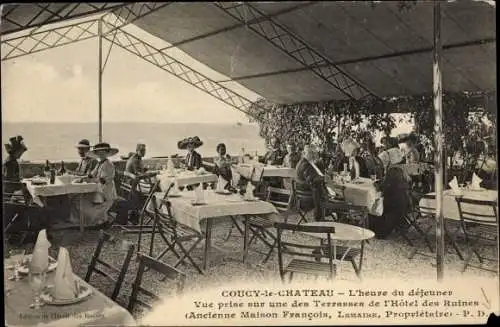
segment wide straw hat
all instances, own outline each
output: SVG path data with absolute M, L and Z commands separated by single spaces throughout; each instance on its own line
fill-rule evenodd
M 85 139 L 83 139 L 78 142 L 75 147 L 78 148 L 90 148 L 90 144 L 89 140 Z
M 203 145 L 203 143 L 198 136 L 193 136 L 195 137 L 189 137 L 182 140 L 178 142 L 178 148 L 181 149 L 186 149 L 188 145 L 189 144 L 193 144 L 195 149 Z
M 118 153 L 120 151 L 116 148 L 112 148 L 108 143 L 100 143 L 95 145 L 91 151 L 89 151 L 88 156 L 96 158 L 99 157 L 96 153 L 100 153 L 104 152 L 106 154 L 106 158 L 114 155 Z
M 353 152 L 354 150 L 359 148 L 360 146 L 358 142 L 357 142 L 352 138 L 348 138 L 342 142 L 341 147 L 342 150 L 346 156 L 350 156 Z

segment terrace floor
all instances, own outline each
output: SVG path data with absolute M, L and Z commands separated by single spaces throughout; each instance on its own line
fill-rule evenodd
M 264 255 L 251 250 L 248 259 L 249 264 L 243 264 L 242 259 L 243 238 L 235 228 L 231 236 L 226 242 L 225 239 L 231 225 L 229 219 L 222 218 L 215 220 L 212 238 L 212 245 L 218 248 L 212 248 L 211 264 L 204 275 L 200 275 L 192 266 L 179 266 L 187 275 L 185 291 L 200 291 L 207 288 L 224 286 L 231 282 L 256 282 L 260 281 L 279 280 L 278 263 L 276 251 L 266 265 L 259 265 Z M 387 239 L 372 239 L 365 247 L 365 257 L 363 263 L 362 273 L 364 278 L 374 279 L 395 278 L 402 281 L 412 281 L 424 279 L 436 279 L 436 270 L 433 258 L 417 255 L 411 261 L 407 257 L 411 249 L 403 238 L 394 233 Z M 60 246 L 67 248 L 72 259 L 72 266 L 75 273 L 83 279 L 98 240 L 99 232 L 88 230 L 82 238 L 77 230 L 67 230 L 55 232 L 52 246 L 49 251 L 51 256 L 56 257 Z M 465 279 L 477 277 L 494 277 L 495 274 L 472 267 L 461 273 L 462 263 L 458 256 L 450 251 L 445 257 L 445 277 L 461 277 Z M 137 264 L 133 259 L 129 268 L 117 301 L 121 306 L 126 306 L 131 290 L 131 286 L 136 274 Z M 124 257 L 124 252 L 120 242 L 106 244 L 102 254 L 103 258 L 119 267 Z M 160 282 L 159 277 L 152 274 L 145 274 L 144 285 L 151 290 L 162 294 L 168 290 L 168 282 Z M 112 291 L 112 285 L 104 278 L 98 275 L 92 275 L 91 284 L 109 296 Z M 350 263 L 346 262 L 342 266 L 338 278 L 345 280 L 358 281 Z M 123 234 L 119 232 L 120 228 L 111 228 L 108 232 L 120 238 L 136 242 L 137 234 Z M 203 241 L 198 248 L 194 250 L 194 258 L 201 262 L 203 255 Z M 267 249 L 263 244 L 257 241 L 251 248 L 262 252 Z M 149 249 L 150 236 L 146 235 L 142 250 Z M 296 280 L 309 279 L 314 279 L 314 276 L 297 276 Z M 460 248 L 466 253 L 465 244 L 459 243 Z M 138 310 L 134 315 L 137 319 L 142 314 Z M 26 245 L 28 251 L 32 249 L 33 243 Z M 295 233 L 293 237 L 309 237 Z M 164 258 L 164 262 L 173 262 L 168 258 Z

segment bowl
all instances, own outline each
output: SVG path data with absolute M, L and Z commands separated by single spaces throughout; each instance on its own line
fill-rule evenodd
M 58 176 L 57 179 L 63 184 L 71 184 L 73 180 L 73 176 L 69 175 L 61 175 L 63 176 Z

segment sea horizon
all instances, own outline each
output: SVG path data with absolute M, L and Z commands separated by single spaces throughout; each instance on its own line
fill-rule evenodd
M 178 154 L 182 155 L 185 151 L 177 148 L 177 142 L 185 137 L 198 136 L 205 143 L 198 150 L 203 157 L 216 157 L 216 146 L 220 143 L 225 143 L 229 154 L 235 156 L 241 152 L 241 148 L 250 153 L 262 153 L 266 151 L 264 139 L 259 136 L 259 129 L 257 124 L 238 122 L 231 123 L 201 122 L 187 123 L 175 122 L 103 122 L 103 140 L 121 151 L 111 159 L 117 159 L 122 156 L 135 151 L 136 143 L 144 143 L 147 147 L 146 158 L 174 155 Z M 28 150 L 21 159 L 26 162 L 53 161 L 65 161 L 78 160 L 78 155 L 75 146 L 79 140 L 86 138 L 93 144 L 98 143 L 98 124 L 94 122 L 2 122 L 2 138 L 5 144 L 11 136 L 22 135 Z M 5 159 L 5 149 L 3 148 L 2 155 Z

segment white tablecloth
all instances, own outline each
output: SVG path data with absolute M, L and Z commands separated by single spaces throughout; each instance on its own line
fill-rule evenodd
M 276 177 L 291 178 L 295 178 L 296 173 L 295 169 L 291 168 L 284 167 L 280 167 L 268 165 L 264 166 L 263 164 L 241 164 L 234 167 L 236 172 L 240 175 L 248 179 L 250 179 L 253 168 L 256 167 L 256 171 L 254 177 L 260 177 L 261 169 L 264 169 L 263 177 Z
M 163 171 L 156 177 L 160 178 L 160 186 L 162 190 L 167 190 L 169 186 L 172 182 L 177 182 L 178 186 L 185 186 L 192 185 L 200 183 L 215 183 L 218 179 L 217 175 L 210 173 L 206 173 L 198 176 L 195 172 L 189 171 L 177 172 L 175 176 L 169 176 L 168 172 Z
M 460 217 L 457 204 L 455 198 L 457 194 L 451 190 L 445 190 L 443 193 L 443 216 L 448 219 L 456 220 L 460 220 Z M 475 200 L 479 200 L 496 201 L 498 196 L 497 191 L 491 190 L 472 191 L 470 190 L 462 190 L 461 195 L 465 198 Z M 479 214 L 489 215 L 493 213 L 491 207 L 467 204 L 462 204 L 462 208 L 468 212 L 475 212 Z M 428 199 L 422 198 L 419 203 L 420 206 L 428 208 L 435 208 L 436 204 L 435 199 Z M 435 196 L 435 193 L 429 193 L 429 195 Z
M 99 185 L 96 183 L 73 183 L 65 184 L 56 179 L 55 184 L 39 185 L 33 185 L 31 180 L 22 180 L 26 185 L 28 191 L 31 195 L 35 203 L 43 207 L 43 202 L 39 197 L 47 197 L 60 195 L 71 194 L 93 193 L 99 191 Z
M 371 180 L 362 178 L 360 179 L 361 183 L 357 184 L 352 182 L 348 183 L 339 183 L 330 179 L 327 179 L 327 187 L 331 188 L 337 194 L 343 188 L 343 195 L 346 202 L 349 202 L 355 205 L 365 206 L 371 215 L 380 216 L 383 214 L 383 197 L 381 192 L 377 191 Z
M 244 201 L 242 197 L 236 194 L 226 195 L 222 195 L 218 194 L 213 191 L 204 190 L 205 205 L 191 205 L 196 198 L 194 191 L 187 191 L 181 192 L 182 196 L 174 198 L 168 198 L 172 205 L 171 211 L 174 218 L 181 223 L 192 228 L 201 233 L 200 221 L 204 219 L 213 218 L 236 215 L 256 215 L 277 214 L 278 212 L 272 204 L 264 201 Z M 156 193 L 157 205 L 159 206 L 164 196 L 163 192 Z M 151 202 L 147 210 L 153 210 L 153 206 Z M 166 212 L 166 207 L 164 204 L 161 210 Z

